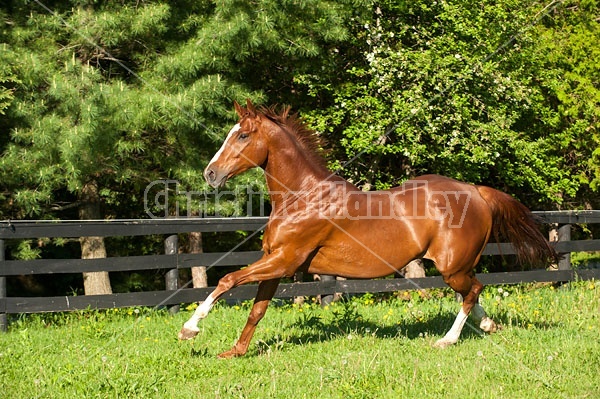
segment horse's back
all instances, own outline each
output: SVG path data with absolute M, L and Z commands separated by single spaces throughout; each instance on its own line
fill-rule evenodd
M 463 217 L 473 213 L 485 212 L 487 208 L 476 186 L 440 175 L 428 174 L 406 181 L 400 186 L 392 188 L 390 191 L 396 203 L 396 214 L 401 215 L 408 219 L 428 219 L 436 221 L 449 218 L 448 222 L 450 227 L 455 228 L 457 223 L 464 222 Z
M 426 175 L 422 175 L 406 181 L 400 186 L 393 188 L 396 189 L 404 189 L 407 187 L 421 187 L 427 189 L 440 191 L 467 190 L 476 189 L 474 185 L 468 183 L 444 176 L 435 174 L 428 174 Z

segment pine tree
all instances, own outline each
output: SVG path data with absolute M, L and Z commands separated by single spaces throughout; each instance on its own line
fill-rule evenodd
M 51 3 L 52 9 L 14 0 L 0 7 L 3 13 L 1 65 L 8 65 L 14 76 L 11 87 L 0 95 L 7 100 L 1 134 L 4 139 L 0 161 L 1 184 L 7 200 L 0 210 L 5 218 L 63 218 L 78 207 L 77 218 L 122 217 L 124 209 L 132 217 L 144 215 L 143 194 L 147 184 L 157 179 L 177 179 L 183 189 L 201 190 L 206 188 L 201 171 L 235 117 L 231 104 L 234 99 L 242 101 L 249 97 L 262 102 L 284 99 L 296 69 L 310 69 L 328 43 L 342 40 L 346 34 L 343 21 L 351 7 L 331 1 L 285 2 L 260 1 L 252 3 L 240 1 L 211 2 L 207 1 L 120 1 L 90 2 L 58 0 Z M 82 239 L 82 256 L 105 256 L 102 239 Z M 85 292 L 106 293 L 108 288 L 90 289 Z M 107 274 L 100 285 L 107 287 Z

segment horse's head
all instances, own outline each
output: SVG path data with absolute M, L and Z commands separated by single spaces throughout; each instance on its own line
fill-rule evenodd
M 204 176 L 209 185 L 215 188 L 223 186 L 228 179 L 254 167 L 263 165 L 266 161 L 267 157 L 267 149 L 266 140 L 261 125 L 262 117 L 248 99 L 246 109 L 234 101 L 235 109 L 241 119 L 231 129 L 221 147 L 213 157 L 204 171 Z

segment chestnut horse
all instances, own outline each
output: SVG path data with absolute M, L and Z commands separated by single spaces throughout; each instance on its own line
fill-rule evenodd
M 406 182 L 400 187 L 385 191 L 365 192 L 328 170 L 318 152 L 316 136 L 287 108 L 280 114 L 268 108 L 256 109 L 249 100 L 245 108 L 236 103 L 235 108 L 240 120 L 230 131 L 221 147 L 211 160 L 204 173 L 207 183 L 216 188 L 223 186 L 228 179 L 258 165 L 264 170 L 272 206 L 272 211 L 264 233 L 262 258 L 244 269 L 227 274 L 181 329 L 178 339 L 191 339 L 199 333 L 198 322 L 207 315 L 215 302 L 227 291 L 242 284 L 258 282 L 258 293 L 246 324 L 239 339 L 231 349 L 219 355 L 224 358 L 245 355 L 256 327 L 276 291 L 281 278 L 293 276 L 297 271 L 354 278 L 375 278 L 387 276 L 399 270 L 415 258 L 431 259 L 448 285 L 463 296 L 462 306 L 449 332 L 433 345 L 443 347 L 456 343 L 467 318 L 471 312 L 483 331 L 492 333 L 497 327 L 477 301 L 483 286 L 475 277 L 474 269 L 491 235 L 508 239 L 515 248 L 520 262 L 539 264 L 556 260 L 556 253 L 538 229 L 530 210 L 509 195 L 488 187 L 473 185 L 436 175 L 426 175 Z

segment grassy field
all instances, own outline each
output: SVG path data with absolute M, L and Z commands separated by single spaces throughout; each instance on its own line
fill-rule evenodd
M 448 290 L 430 291 L 427 300 L 414 291 L 383 300 L 367 294 L 323 309 L 313 304 L 298 306 L 281 303 L 272 306 L 258 329 L 247 357 L 230 360 L 217 360 L 215 354 L 230 348 L 240 332 L 248 313 L 249 305 L 233 306 L 217 305 L 201 325 L 200 335 L 192 342 L 177 342 L 176 335 L 192 307 L 172 317 L 165 311 L 132 309 L 24 316 L 12 321 L 8 333 L 0 335 L 0 398 L 26 398 L 339 398 L 594 398 L 600 397 L 600 284 L 596 282 L 579 282 L 555 289 L 549 286 L 487 287 L 481 300 L 491 316 L 504 326 L 503 330 L 491 336 L 482 336 L 476 328 L 466 326 L 459 344 L 444 350 L 432 348 L 432 343 L 449 329 L 459 306 Z

